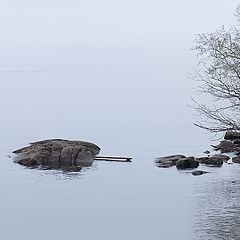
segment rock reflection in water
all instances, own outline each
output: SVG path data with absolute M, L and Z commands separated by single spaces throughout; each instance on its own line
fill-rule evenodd
M 235 180 L 227 178 L 223 176 L 219 177 L 215 179 L 208 179 L 211 181 L 208 183 L 203 183 L 207 185 L 198 184 L 195 191 L 195 196 L 197 203 L 197 211 L 196 220 L 194 223 L 194 229 L 196 240 L 200 239 L 209 240 L 235 240 L 240 239 L 240 180 Z
M 79 172 L 83 170 L 83 168 L 90 167 L 93 165 L 91 164 L 85 164 L 83 165 L 82 163 L 82 166 L 74 165 L 45 165 L 38 166 L 37 169 L 44 170 L 60 170 L 64 173 Z
M 93 171 L 97 170 L 97 164 L 95 163 L 93 163 L 93 165 L 88 167 L 72 168 L 68 168 L 50 169 L 44 169 L 46 171 L 41 171 L 41 174 L 43 177 L 44 180 L 47 174 L 47 176 L 51 176 L 56 180 L 65 181 L 81 179 L 87 174 L 91 171 Z M 42 169 L 43 168 L 36 168 L 38 169 Z

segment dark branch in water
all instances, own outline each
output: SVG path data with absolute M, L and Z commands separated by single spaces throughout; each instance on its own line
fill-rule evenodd
M 103 161 L 108 161 L 123 162 L 132 162 L 132 158 L 126 157 L 115 157 L 109 156 L 111 157 L 101 156 L 96 156 L 94 160 Z

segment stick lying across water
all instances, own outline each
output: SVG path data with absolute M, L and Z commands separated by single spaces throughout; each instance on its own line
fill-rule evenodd
M 110 161 L 125 162 L 132 162 L 132 158 L 126 157 L 115 157 L 109 156 L 111 157 L 101 156 L 96 156 L 94 160 L 103 161 Z

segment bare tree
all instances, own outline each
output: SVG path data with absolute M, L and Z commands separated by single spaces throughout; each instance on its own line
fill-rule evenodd
M 194 107 L 197 111 L 197 112 L 203 116 L 201 121 L 196 122 L 195 125 L 201 128 L 214 132 L 219 132 L 229 130 L 240 130 L 240 29 L 238 26 L 234 26 L 226 30 L 224 26 L 212 33 L 202 34 L 197 36 L 194 48 L 193 49 L 197 54 L 200 59 L 201 70 L 196 71 L 192 76 L 193 79 L 199 81 L 198 92 L 202 96 L 207 96 L 208 101 L 204 103 L 194 99 Z M 236 17 L 240 23 L 240 4 L 236 11 Z

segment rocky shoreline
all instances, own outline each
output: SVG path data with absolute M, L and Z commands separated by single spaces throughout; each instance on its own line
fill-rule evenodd
M 80 171 L 82 167 L 87 167 L 92 166 L 94 160 L 99 160 L 103 161 L 107 160 L 110 161 L 131 162 L 131 158 L 115 157 L 105 157 L 97 156 L 101 149 L 93 143 L 81 141 L 72 141 L 60 139 L 51 139 L 30 143 L 31 145 L 14 151 L 14 162 L 30 168 L 53 169 L 62 169 L 68 171 Z M 180 154 L 161 157 L 156 158 L 155 161 L 156 166 L 160 168 L 167 168 L 175 166 L 179 170 L 198 168 L 201 164 L 211 167 L 220 167 L 225 163 L 240 163 L 240 133 L 228 131 L 225 135 L 224 140 L 217 145 L 212 145 L 213 150 L 221 152 L 218 154 L 212 154 L 208 150 L 203 153 L 208 155 L 198 157 L 181 155 Z M 201 175 L 209 172 L 197 170 L 192 172 L 193 176 Z M 232 158 L 229 154 L 234 155 Z
M 212 145 L 213 150 L 222 152 L 220 154 L 216 154 L 205 156 L 197 157 L 181 155 L 178 154 L 169 156 L 159 157 L 155 159 L 156 166 L 160 168 L 168 168 L 174 166 L 178 169 L 192 169 L 197 168 L 201 164 L 211 167 L 221 167 L 225 163 L 232 163 L 227 161 L 232 160 L 233 163 L 240 163 L 240 133 L 238 132 L 228 131 L 225 135 L 223 140 L 217 145 Z M 198 170 L 191 173 L 194 175 L 201 175 L 208 172 Z M 229 153 L 236 155 L 233 157 L 228 156 Z M 208 150 L 203 153 L 207 154 L 211 154 Z

